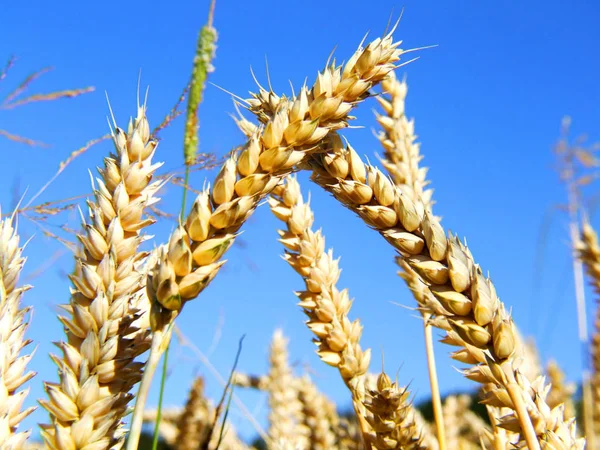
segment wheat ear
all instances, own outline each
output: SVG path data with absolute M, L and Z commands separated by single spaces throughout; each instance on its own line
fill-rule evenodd
M 576 416 L 574 397 L 577 387 L 575 383 L 566 383 L 566 375 L 556 361 L 550 360 L 546 366 L 546 371 L 548 379 L 552 386 L 548 398 L 548 404 L 552 409 L 560 404 L 564 404 L 564 410 L 565 418 L 569 419 Z
M 187 401 L 177 421 L 177 436 L 174 443 L 175 450 L 198 450 L 208 435 L 208 430 L 206 426 L 209 414 L 208 405 L 204 396 L 204 381 L 202 377 L 197 377 L 193 382 L 189 392 Z
M 305 376 L 297 380 L 299 400 L 302 406 L 303 419 L 303 423 L 308 431 L 308 444 L 307 448 L 314 450 L 325 450 L 336 448 L 337 443 L 335 431 L 339 425 L 339 418 L 334 404 L 318 391 L 309 376 Z
M 591 339 L 590 353 L 592 366 L 592 378 L 593 408 L 592 410 L 595 436 L 600 436 L 600 247 L 597 234 L 589 222 L 584 221 L 580 236 L 580 240 L 577 244 L 577 249 L 579 253 L 579 257 L 584 264 L 590 283 L 593 287 L 596 295 L 596 314 L 594 324 L 594 328 Z
M 467 377 L 479 382 L 493 384 L 495 389 L 488 392 L 486 402 L 495 406 L 505 406 L 515 411 L 516 416 L 502 418 L 501 425 L 519 432 L 531 450 L 541 449 L 539 444 L 556 446 L 560 448 L 582 448 L 585 440 L 576 438 L 574 421 L 565 421 L 561 407 L 551 410 L 546 403 L 547 387 L 542 379 L 531 382 L 518 370 L 515 352 L 516 347 L 513 321 L 498 298 L 491 280 L 485 278 L 465 245 L 451 235 L 447 238 L 439 221 L 418 202 L 405 195 L 375 167 L 366 167 L 356 152 L 348 144 L 345 148 L 340 138 L 333 135 L 323 148 L 327 154 L 345 155 L 351 169 L 344 174 L 325 164 L 323 155 L 312 156 L 313 180 L 334 195 L 340 202 L 359 215 L 367 224 L 381 233 L 383 237 L 401 253 L 400 264 L 416 273 L 428 293 L 424 307 L 445 320 L 435 323 L 450 330 L 444 342 L 463 347 L 452 355 L 455 359 L 475 366 L 465 371 Z
M 302 276 L 306 284 L 306 290 L 297 293 L 301 306 L 309 318 L 307 325 L 315 335 L 318 348 L 317 353 L 324 362 L 338 369 L 342 378 L 352 393 L 353 404 L 367 445 L 380 445 L 385 440 L 380 433 L 380 428 L 374 428 L 370 421 L 375 423 L 378 419 L 365 403 L 371 404 L 365 397 L 364 376 L 368 370 L 370 359 L 370 350 L 363 351 L 360 345 L 362 327 L 359 320 L 352 322 L 348 318 L 351 302 L 347 289 L 340 291 L 336 286 L 340 273 L 338 261 L 334 259 L 332 250 L 325 252 L 325 239 L 320 231 L 313 231 L 312 226 L 314 216 L 309 204 L 304 202 L 297 179 L 290 176 L 275 189 L 269 201 L 272 211 L 278 218 L 286 223 L 287 230 L 279 230 L 280 240 L 286 248 L 285 259 L 298 274 Z M 412 406 L 405 402 L 388 404 L 388 408 L 396 407 L 398 409 L 385 411 L 389 415 L 393 415 L 398 427 L 407 427 L 405 419 L 410 415 Z M 407 429 L 401 434 L 399 430 L 390 430 L 390 439 L 403 439 L 398 443 L 404 446 L 409 438 L 416 442 L 420 442 L 421 430 L 415 427 Z M 410 431 L 415 432 L 411 437 L 404 436 Z
M 76 258 L 76 266 L 71 278 L 72 283 L 70 304 L 63 306 L 68 315 L 59 317 L 65 328 L 67 341 L 57 344 L 63 353 L 62 357 L 51 355 L 58 367 L 60 383 L 44 383 L 49 399 L 40 402 L 50 414 L 53 424 L 42 426 L 42 435 L 49 448 L 56 450 L 121 448 L 125 434 L 121 420 L 132 397 L 129 390 L 140 380 L 143 364 L 134 360 L 149 348 L 148 333 L 134 323 L 147 308 L 143 294 L 144 281 L 140 267 L 146 254 L 137 250 L 143 240 L 142 229 L 153 223 L 152 219 L 144 217 L 144 209 L 158 201 L 154 196 L 161 182 L 151 182 L 153 172 L 161 165 L 151 163 L 157 143 L 150 139 L 150 131 L 144 106 L 138 106 L 137 116 L 129 125 L 127 133 L 115 125 L 113 136 L 116 152 L 105 159 L 94 189 L 95 201 L 88 201 L 90 224 L 83 220 L 84 235 L 78 235 L 83 247 Z
M 0 220 L 0 448 L 8 450 L 18 450 L 23 446 L 31 431 L 18 431 L 19 423 L 34 411 L 34 407 L 22 409 L 23 401 L 28 394 L 29 388 L 23 389 L 24 384 L 36 374 L 26 369 L 32 354 L 21 356 L 21 351 L 32 342 L 24 337 L 29 324 L 28 319 L 29 308 L 21 308 L 21 299 L 23 295 L 30 287 L 26 286 L 17 287 L 20 274 L 25 263 L 25 259 L 22 255 L 23 248 L 19 246 L 19 238 L 15 224 L 15 216 Z
M 302 404 L 298 397 L 298 382 L 294 377 L 288 361 L 287 339 L 283 335 L 282 331 L 278 328 L 273 335 L 269 356 L 270 366 L 267 389 L 270 409 L 269 414 L 269 437 L 272 443 L 282 446 L 288 446 L 292 448 L 307 448 L 309 429 L 304 426 Z
M 415 201 L 421 201 L 426 209 L 431 211 L 433 203 L 432 196 L 433 190 L 425 188 L 430 184 L 426 177 L 428 169 L 420 166 L 421 159 L 420 146 L 416 141 L 416 137 L 414 133 L 414 120 L 408 120 L 405 111 L 405 100 L 408 89 L 406 82 L 398 81 L 393 71 L 382 81 L 382 88 L 385 95 L 376 97 L 385 114 L 375 114 L 382 129 L 377 136 L 384 149 L 384 156 L 379 159 L 386 169 L 395 185 L 399 187 L 401 191 Z M 440 449 L 446 450 L 445 429 L 433 345 L 432 326 L 429 322 L 432 315 L 421 309 L 423 318 L 425 343 L 432 402 L 436 427 L 436 432 Z M 403 276 L 410 290 L 414 292 L 420 287 L 411 282 L 415 277 Z
M 190 410 L 176 407 L 172 408 L 163 409 L 161 413 L 161 419 L 159 427 L 159 434 L 170 448 L 177 448 L 181 422 L 188 419 L 184 419 L 184 414 L 189 414 Z M 197 429 L 200 433 L 201 439 L 199 442 L 201 446 L 194 449 L 205 448 L 212 450 L 217 450 L 217 446 L 219 438 L 220 430 L 215 430 L 211 436 L 210 442 L 202 441 L 208 434 L 209 427 L 212 427 L 215 421 L 215 408 L 204 398 L 204 404 L 198 408 L 192 416 L 197 420 Z M 233 427 L 227 426 L 225 430 L 221 441 L 220 448 L 224 450 L 248 450 L 249 447 L 238 437 Z M 143 418 L 143 422 L 153 426 L 156 422 L 158 411 L 155 409 L 144 411 Z

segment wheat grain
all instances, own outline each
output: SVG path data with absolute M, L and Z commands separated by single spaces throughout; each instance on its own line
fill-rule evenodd
M 22 405 L 30 389 L 23 389 L 25 383 L 36 374 L 26 369 L 32 354 L 21 356 L 21 351 L 32 342 L 24 337 L 29 324 L 28 319 L 30 308 L 21 308 L 22 295 L 31 288 L 27 286 L 17 287 L 20 274 L 25 263 L 25 259 L 22 255 L 23 248 L 19 246 L 19 237 L 14 222 L 16 217 L 12 216 L 0 221 L 0 448 L 8 450 L 16 450 L 21 449 L 31 432 L 19 430 L 19 426 L 22 420 L 32 413 L 35 408 L 31 407 L 23 409 Z
M 329 154 L 345 155 L 351 169 L 347 174 L 339 173 L 325 163 L 323 155 L 312 156 L 313 180 L 330 192 L 342 203 L 355 212 L 370 226 L 374 228 L 403 255 L 399 260 L 403 267 L 412 268 L 432 294 L 426 300 L 433 304 L 421 305 L 445 317 L 450 329 L 444 342 L 463 347 L 452 356 L 461 362 L 478 365 L 464 371 L 466 377 L 482 383 L 492 383 L 496 388 L 487 393 L 486 403 L 512 408 L 516 416 L 501 418 L 502 426 L 520 432 L 522 438 L 532 450 L 550 446 L 562 448 L 582 448 L 584 441 L 575 437 L 575 423 L 564 419 L 562 408 L 549 409 L 546 400 L 548 389 L 542 378 L 531 382 L 517 368 L 515 362 L 515 334 L 512 320 L 497 297 L 492 282 L 485 278 L 465 245 L 451 235 L 447 238 L 441 225 L 422 203 L 411 199 L 391 184 L 379 184 L 375 181 L 384 177 L 376 167 L 367 168 L 350 146 L 344 147 L 339 137 L 332 136 L 323 149 Z
M 161 183 L 151 182 L 153 173 L 161 165 L 151 163 L 157 143 L 151 139 L 144 106 L 138 106 L 137 116 L 129 125 L 127 133 L 114 125 L 113 138 L 117 153 L 106 158 L 95 188 L 95 201 L 88 201 L 90 224 L 83 220 L 84 235 L 79 236 L 83 247 L 77 256 L 75 272 L 70 277 L 73 283 L 70 304 L 63 307 L 69 315 L 60 317 L 68 339 L 58 345 L 63 353 L 63 357 L 51 356 L 59 369 L 60 383 L 44 383 L 49 399 L 40 402 L 50 413 L 52 424 L 43 426 L 42 435 L 48 446 L 56 450 L 121 448 L 125 433 L 121 421 L 132 395 L 128 392 L 140 380 L 142 364 L 134 360 L 149 348 L 148 333 L 134 325 L 144 310 L 142 290 L 144 285 L 141 266 L 147 253 L 136 250 L 145 237 L 140 233 L 154 221 L 143 216 L 145 208 L 158 201 L 154 196 Z

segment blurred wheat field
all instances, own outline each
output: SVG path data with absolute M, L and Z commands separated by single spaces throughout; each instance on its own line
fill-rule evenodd
M 9 450 L 43 448 L 55 450 L 146 449 L 569 449 L 600 448 L 600 322 L 596 300 L 600 287 L 600 249 L 594 225 L 597 145 L 584 136 L 575 138 L 570 117 L 563 117 L 558 142 L 547 153 L 555 168 L 523 166 L 493 154 L 479 160 L 455 151 L 445 156 L 418 134 L 428 115 L 411 114 L 421 92 L 411 71 L 430 50 L 404 40 L 406 18 L 391 21 L 349 47 L 346 42 L 327 57 L 337 40 L 310 42 L 324 56 L 315 77 L 313 65 L 293 56 L 263 77 L 251 72 L 255 84 L 249 94 L 232 89 L 215 56 L 232 44 L 218 18 L 230 13 L 212 0 L 204 26 L 197 33 L 193 61 L 166 104 L 160 91 L 144 89 L 145 74 L 138 79 L 136 107 L 107 92 L 109 133 L 75 137 L 80 144 L 60 157 L 44 154 L 27 169 L 23 154 L 11 152 L 2 166 L 13 187 L 3 187 L 0 232 L 0 448 Z M 48 67 L 19 78 L 19 60 L 11 56 L 0 74 L 2 92 L 0 138 L 7 148 L 19 147 L 21 152 L 45 152 L 48 145 L 36 127 L 22 127 L 22 111 L 88 102 L 96 88 L 47 89 Z M 545 227 L 558 217 L 566 258 L 558 264 L 550 230 L 539 227 L 532 294 L 524 293 L 518 280 L 524 264 L 525 221 L 510 187 L 520 170 L 531 171 L 531 192 L 537 192 L 535 171 L 549 171 L 564 202 L 555 206 Z M 218 155 L 203 141 L 215 115 L 232 111 L 229 127 L 218 133 L 229 147 Z M 505 173 L 506 191 L 495 203 L 478 200 L 494 190 L 495 169 L 515 166 L 515 172 Z M 66 261 L 56 276 L 61 292 L 39 291 L 36 285 Z M 20 177 L 41 169 L 47 162 L 51 175 L 25 189 Z M 281 254 L 280 271 L 265 270 L 264 255 Z M 291 90 L 278 86 L 288 68 Z M 163 111 L 152 111 L 156 96 Z M 531 305 L 544 296 L 543 308 Z M 132 119 L 123 121 L 128 106 Z

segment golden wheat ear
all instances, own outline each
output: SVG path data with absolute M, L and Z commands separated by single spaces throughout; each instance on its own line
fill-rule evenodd
M 142 231 L 155 221 L 144 216 L 147 208 L 159 200 L 154 196 L 163 183 L 152 180 L 154 172 L 162 165 L 151 162 L 158 143 L 150 138 L 150 130 L 146 115 L 145 105 L 138 106 L 137 116 L 130 121 L 127 132 L 115 126 L 112 133 L 116 152 L 105 158 L 99 177 L 93 182 L 94 200 L 88 200 L 89 220 L 83 219 L 83 233 L 78 236 L 82 246 L 76 257 L 76 268 L 70 276 L 72 282 L 70 303 L 62 307 L 67 313 L 59 318 L 65 328 L 66 341 L 58 343 L 62 356 L 51 355 L 58 367 L 59 382 L 45 382 L 45 388 L 49 398 L 39 402 L 50 414 L 52 424 L 42 425 L 42 436 L 51 449 L 91 448 L 96 449 L 121 447 L 125 434 L 122 419 L 133 396 L 130 391 L 141 378 L 143 364 L 135 360 L 149 348 L 148 330 L 137 327 L 138 319 L 149 307 L 143 291 L 145 283 L 143 264 L 148 252 L 139 252 L 138 247 L 145 239 Z
M 338 138 L 328 140 L 323 147 L 324 153 L 312 156 L 313 181 L 332 193 L 336 199 L 360 216 L 366 224 L 378 231 L 401 255 L 398 262 L 415 273 L 427 291 L 424 307 L 446 320 L 433 323 L 449 330 L 444 342 L 461 347 L 452 357 L 459 361 L 474 366 L 464 371 L 466 377 L 483 384 L 490 384 L 495 388 L 487 392 L 486 402 L 491 405 L 510 408 L 515 414 L 500 418 L 500 426 L 519 433 L 519 443 L 528 445 L 531 450 L 539 450 L 542 446 L 554 445 L 563 448 L 583 448 L 586 440 L 577 438 L 575 421 L 565 420 L 562 408 L 550 409 L 546 401 L 549 388 L 544 379 L 530 380 L 518 370 L 520 352 L 517 346 L 516 329 L 510 316 L 496 294 L 494 286 L 490 279 L 485 277 L 467 247 L 452 235 L 447 236 L 438 219 L 426 210 L 422 202 L 415 201 L 390 184 L 375 182 L 383 176 L 378 168 L 365 166 L 356 152 Z M 353 169 L 344 177 L 332 175 L 324 160 L 326 154 L 344 155 Z
M 25 259 L 22 255 L 23 247 L 19 247 L 19 238 L 15 223 L 15 215 L 0 221 L 0 448 L 8 450 L 16 450 L 21 449 L 30 434 L 31 430 L 23 431 L 19 430 L 20 422 L 34 411 L 34 407 L 22 409 L 22 405 L 30 390 L 23 385 L 36 374 L 26 369 L 32 354 L 22 356 L 21 351 L 32 342 L 24 337 L 29 324 L 28 319 L 31 308 L 27 307 L 21 307 L 21 300 L 24 293 L 29 290 L 31 286 L 18 286 L 19 277 L 25 263 Z

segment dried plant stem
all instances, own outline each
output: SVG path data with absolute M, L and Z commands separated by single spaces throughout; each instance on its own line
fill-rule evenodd
M 518 370 L 518 358 L 521 353 L 517 346 L 516 330 L 511 318 L 498 298 L 491 280 L 484 277 L 466 246 L 453 236 L 446 237 L 444 230 L 437 219 L 418 201 L 412 200 L 395 186 L 375 167 L 365 166 L 356 152 L 349 145 L 345 147 L 340 138 L 333 135 L 323 146 L 324 153 L 312 156 L 313 180 L 334 195 L 340 202 L 360 216 L 368 225 L 381 233 L 384 238 L 400 252 L 399 262 L 405 270 L 412 270 L 425 291 L 420 308 L 437 317 L 431 323 L 446 330 L 448 334 L 443 342 L 462 347 L 451 356 L 464 363 L 476 365 L 464 371 L 467 377 L 483 384 L 490 384 L 494 387 L 487 392 L 484 401 L 495 406 L 511 408 L 515 414 L 499 418 L 500 426 L 520 433 L 520 438 L 531 450 L 540 448 L 540 442 L 571 449 L 581 449 L 585 441 L 576 437 L 574 421 L 565 420 L 562 408 L 551 410 L 546 403 L 548 387 L 542 378 L 532 382 Z M 325 159 L 326 155 L 344 155 L 349 167 L 346 171 L 327 165 Z
M 446 450 L 446 442 L 444 422 L 442 411 L 442 407 L 434 353 L 432 331 L 432 327 L 428 322 L 431 316 L 427 313 L 423 313 L 426 354 L 428 366 L 428 370 L 431 392 L 431 397 L 439 447 L 440 450 Z

